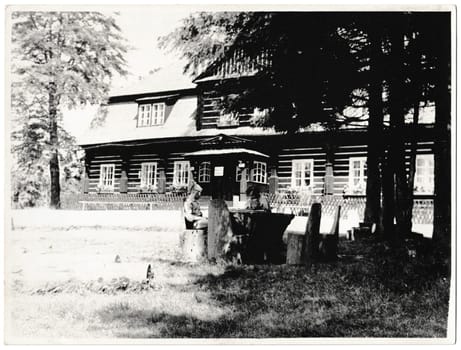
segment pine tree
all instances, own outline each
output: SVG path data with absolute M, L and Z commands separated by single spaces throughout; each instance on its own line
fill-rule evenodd
M 125 61 L 123 56 L 126 51 L 125 44 L 114 18 L 95 12 L 14 12 L 12 16 L 13 70 L 13 79 L 16 93 L 12 94 L 13 105 L 16 113 L 29 122 L 24 124 L 23 135 L 34 129 L 29 123 L 31 119 L 40 120 L 40 127 L 44 134 L 39 138 L 33 138 L 30 142 L 38 142 L 37 147 L 46 146 L 49 157 L 50 185 L 50 207 L 60 208 L 60 166 L 59 152 L 62 145 L 60 138 L 60 125 L 63 110 L 89 104 L 99 104 L 104 101 L 108 92 L 110 81 L 114 74 L 125 74 Z M 31 162 L 33 156 L 28 148 L 29 144 L 20 157 L 25 157 L 25 162 Z

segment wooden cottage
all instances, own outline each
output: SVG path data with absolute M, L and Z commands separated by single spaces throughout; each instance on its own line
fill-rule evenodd
M 224 113 L 214 102 L 222 97 L 216 89 L 216 81 L 246 75 L 250 82 L 254 69 L 250 65 L 238 64 L 235 57 L 228 61 L 215 64 L 192 82 L 188 82 L 174 86 L 167 80 L 151 75 L 138 84 L 134 89 L 113 95 L 108 102 L 106 119 L 101 126 L 90 130 L 80 142 L 85 152 L 85 174 L 84 193 L 163 193 L 184 191 L 192 177 L 204 188 L 203 196 L 217 196 L 229 200 L 241 198 L 250 184 L 254 184 L 269 192 L 295 191 L 320 195 L 342 195 L 361 196 L 365 195 L 366 175 L 367 132 L 365 128 L 346 128 L 331 133 L 318 128 L 307 128 L 292 136 L 250 125 L 252 116 L 263 111 L 246 109 L 239 113 Z M 422 122 L 417 129 L 408 127 L 408 136 L 416 135 L 418 142 L 418 154 L 416 162 L 415 195 L 430 196 L 433 192 L 433 129 L 431 121 L 424 123 L 433 111 L 429 108 L 422 115 Z

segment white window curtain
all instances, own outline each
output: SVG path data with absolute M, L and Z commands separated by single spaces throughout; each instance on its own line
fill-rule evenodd
M 100 174 L 99 185 L 102 189 L 107 190 L 113 190 L 114 188 L 115 180 L 114 182 L 115 176 L 115 165 L 113 164 L 101 164 L 100 169 Z
M 424 155 L 420 154 L 416 156 L 415 180 L 414 181 L 414 194 L 434 194 L 434 154 L 426 154 Z
M 292 178 L 291 187 L 299 189 L 308 189 L 312 190 L 314 177 L 313 174 L 313 163 L 314 165 L 313 159 L 299 159 L 292 161 Z
M 155 162 L 150 162 L 148 163 L 142 163 L 141 166 L 141 187 L 156 186 L 157 163 Z
M 346 192 L 349 194 L 357 194 L 361 195 L 365 194 L 366 190 L 366 157 L 350 157 L 349 160 L 349 172 L 348 189 Z
M 187 186 L 188 184 L 189 178 L 189 174 L 190 166 L 189 161 L 175 161 L 174 164 L 173 185 L 178 187 L 179 186 Z

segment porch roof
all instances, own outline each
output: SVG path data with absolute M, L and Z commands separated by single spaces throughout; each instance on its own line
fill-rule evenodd
M 248 154 L 262 157 L 269 158 L 269 156 L 263 153 L 256 151 L 244 148 L 229 148 L 227 149 L 213 149 L 201 150 L 188 153 L 187 153 L 183 155 L 187 157 L 204 156 L 219 156 L 229 154 Z

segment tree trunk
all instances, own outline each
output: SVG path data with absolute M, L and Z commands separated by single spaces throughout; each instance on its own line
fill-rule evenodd
M 383 121 L 383 102 L 382 97 L 383 83 L 381 75 L 381 60 L 382 52 L 381 47 L 382 35 L 378 27 L 370 22 L 370 30 L 369 35 L 371 47 L 370 62 L 370 69 L 369 106 L 368 139 L 367 167 L 366 202 L 364 218 L 364 222 L 371 225 L 379 222 L 381 207 L 381 185 L 379 165 L 382 154 L 381 140 Z
M 390 136 L 392 141 L 390 146 L 389 163 L 395 178 L 395 187 L 394 191 L 395 203 L 396 233 L 393 237 L 399 241 L 402 240 L 405 235 L 411 233 L 411 219 L 408 221 L 409 213 L 409 198 L 405 159 L 405 146 L 403 133 L 405 112 L 404 107 L 405 86 L 404 83 L 405 74 L 404 69 L 404 46 L 403 19 L 401 17 L 395 20 L 394 24 L 390 29 L 391 53 L 390 61 L 392 72 L 390 78 L 389 109 L 390 111 Z
M 49 162 L 50 172 L 50 207 L 54 209 L 60 209 L 61 205 L 60 198 L 60 179 L 59 156 L 58 134 L 57 113 L 57 104 L 56 87 L 54 83 L 49 83 L 49 105 L 50 131 L 49 129 L 51 152 L 51 157 Z
M 390 167 L 388 159 L 389 157 L 389 150 L 383 157 L 381 173 L 382 175 L 382 180 L 381 184 L 382 188 L 382 208 L 380 218 L 380 225 L 379 231 L 382 237 L 387 240 L 392 241 L 394 240 L 395 232 L 394 220 L 395 214 L 394 191 L 395 186 L 393 173 Z
M 437 49 L 438 57 L 437 68 L 437 78 L 435 89 L 435 102 L 436 106 L 435 115 L 435 126 L 437 134 L 437 138 L 435 142 L 434 167 L 434 210 L 433 233 L 433 240 L 436 245 L 442 254 L 443 259 L 449 264 L 450 260 L 451 236 L 451 196 L 452 192 L 451 183 L 451 142 L 450 138 L 451 122 L 451 107 L 450 90 L 451 78 L 450 55 L 451 49 L 450 34 L 451 22 L 448 13 L 447 18 L 443 17 L 438 21 L 440 25 L 437 29 Z

